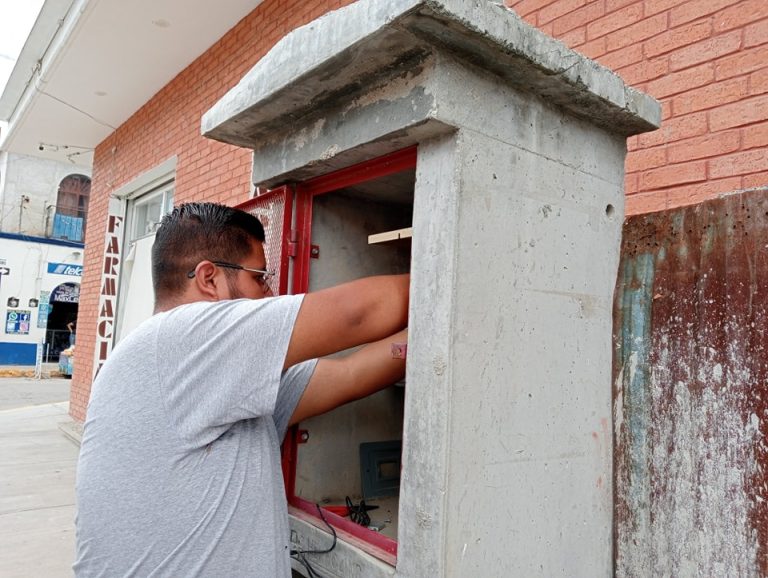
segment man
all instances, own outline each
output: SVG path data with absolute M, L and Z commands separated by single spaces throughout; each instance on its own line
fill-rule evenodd
M 306 295 L 269 298 L 263 228 L 255 216 L 212 203 L 186 203 L 163 219 L 152 249 L 155 314 L 116 346 L 93 385 L 78 468 L 77 556 L 74 566 L 77 576 L 237 576 L 290 577 L 289 530 L 278 447 L 288 426 L 376 391 L 402 378 L 405 363 L 391 357 L 390 342 L 405 340 L 408 302 L 408 276 L 390 276 L 369 278 Z M 370 344 L 344 359 L 315 359 L 365 342 Z

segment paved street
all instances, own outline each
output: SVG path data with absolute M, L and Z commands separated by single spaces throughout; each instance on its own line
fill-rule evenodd
M 65 401 L 69 399 L 71 380 L 62 378 L 48 379 L 18 378 L 0 377 L 0 410 Z
M 74 542 L 74 482 L 78 447 L 60 431 L 58 424 L 72 422 L 67 413 L 70 380 L 61 379 L 36 380 L 25 378 L 1 378 L 0 383 L 0 575 L 4 578 L 53 578 L 71 576 Z

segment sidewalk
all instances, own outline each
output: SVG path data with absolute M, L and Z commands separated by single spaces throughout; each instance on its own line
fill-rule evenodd
M 74 489 L 76 462 L 79 448 L 62 433 L 58 424 L 73 422 L 68 415 L 68 401 L 15 407 L 26 401 L 68 396 L 68 383 L 64 380 L 45 380 L 1 379 L 0 385 L 0 575 L 4 578 L 52 578 L 72 576 L 71 567 L 74 557 Z

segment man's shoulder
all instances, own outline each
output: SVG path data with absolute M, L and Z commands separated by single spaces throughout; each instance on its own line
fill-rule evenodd
M 304 297 L 303 293 L 298 295 L 289 295 L 261 298 L 263 299 L 250 299 L 246 298 L 234 299 L 226 299 L 215 301 L 196 301 L 182 304 L 157 315 L 173 316 L 193 314 L 208 310 L 217 311 L 240 309 L 244 308 L 257 310 L 262 309 L 270 309 L 284 307 L 290 307 L 297 303 L 300 303 Z
M 158 314 L 160 323 L 164 328 L 178 326 L 189 327 L 202 320 L 207 323 L 226 323 L 244 316 L 261 315 L 272 317 L 290 316 L 298 311 L 304 295 L 288 295 L 286 296 L 272 297 L 261 299 L 242 299 L 211 301 L 199 301 L 183 304 L 162 313 Z

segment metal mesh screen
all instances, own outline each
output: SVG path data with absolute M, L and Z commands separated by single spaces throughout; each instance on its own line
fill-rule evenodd
M 265 229 L 265 242 L 264 246 L 268 270 L 275 270 L 275 276 L 270 279 L 269 285 L 274 295 L 279 295 L 287 293 L 287 271 L 283 261 L 284 243 L 284 232 L 286 216 L 286 195 L 284 190 L 278 190 L 255 198 L 237 207 L 250 213 L 259 219 Z

